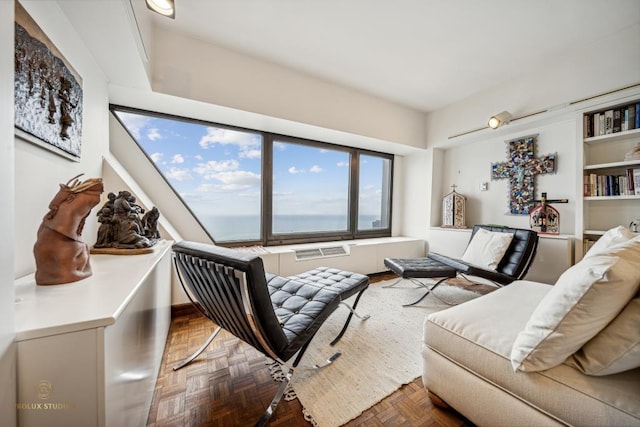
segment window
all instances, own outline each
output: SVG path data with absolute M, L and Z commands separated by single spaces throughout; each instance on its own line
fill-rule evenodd
M 386 229 L 390 227 L 390 205 L 391 159 L 377 156 L 367 155 L 360 155 L 359 168 L 358 228 L 358 230 L 363 230 Z
M 216 243 L 229 245 L 254 244 L 270 245 L 386 236 L 390 235 L 392 156 L 353 148 L 216 124 L 122 107 L 111 106 L 113 113 L 206 231 Z
M 273 160 L 272 231 L 273 235 L 302 233 L 347 232 L 349 228 L 349 152 L 310 145 L 291 143 L 276 139 L 273 144 Z

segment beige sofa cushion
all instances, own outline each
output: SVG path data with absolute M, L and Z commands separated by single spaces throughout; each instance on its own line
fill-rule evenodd
M 551 290 L 539 304 L 514 342 L 511 355 L 513 369 L 528 372 L 544 370 L 558 365 L 578 350 L 616 317 L 636 293 L 640 285 L 640 236 L 599 251 L 584 259 L 563 273 Z
M 635 237 L 635 234 L 627 228 L 623 226 L 618 226 L 609 230 L 597 240 L 584 256 L 584 258 L 587 258 L 598 253 L 605 251 L 609 248 L 618 244 L 623 243 Z
M 625 371 L 640 367 L 640 297 L 635 297 L 614 320 L 577 352 L 564 362 L 589 375 L 608 375 Z
M 511 349 L 518 334 L 523 328 L 537 305 L 553 287 L 548 285 L 527 281 L 516 281 L 511 284 L 484 296 L 427 316 L 424 325 L 424 353 L 434 351 L 475 376 L 556 419 L 574 425 L 640 425 L 640 386 L 640 369 L 605 377 L 587 376 L 573 368 L 562 364 L 549 370 L 530 373 L 513 371 L 510 360 Z M 425 386 L 429 389 L 429 365 L 425 364 Z M 508 408 L 495 408 L 497 412 Z

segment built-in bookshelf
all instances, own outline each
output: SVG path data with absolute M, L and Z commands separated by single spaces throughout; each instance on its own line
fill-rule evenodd
M 618 225 L 628 226 L 634 219 L 640 218 L 640 100 L 633 100 L 592 111 L 583 114 L 583 222 L 583 254 L 607 230 Z

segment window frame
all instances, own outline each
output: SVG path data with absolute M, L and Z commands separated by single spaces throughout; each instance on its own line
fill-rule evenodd
M 219 123 L 211 121 L 113 104 L 109 104 L 109 111 L 127 133 L 138 148 L 212 241 L 221 246 L 234 247 L 258 245 L 269 246 L 348 240 L 383 237 L 390 237 L 392 228 L 394 155 L 386 153 L 322 141 L 309 139 Z M 229 241 L 218 242 L 172 185 L 164 174 L 116 114 L 118 111 L 214 127 L 236 131 L 253 133 L 262 135 L 261 156 L 261 183 L 260 238 L 255 240 Z M 348 225 L 347 231 L 312 232 L 273 234 L 272 228 L 273 192 L 273 147 L 275 141 L 298 144 L 310 147 L 347 152 L 349 154 L 348 213 L 347 217 Z M 389 223 L 387 227 L 372 229 L 358 230 L 359 188 L 359 162 L 361 154 L 389 160 Z

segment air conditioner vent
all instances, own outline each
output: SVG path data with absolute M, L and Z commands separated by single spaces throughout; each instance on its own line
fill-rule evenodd
M 319 248 L 315 248 L 313 249 L 307 249 L 295 250 L 295 251 L 296 260 L 304 260 L 308 259 L 319 258 L 323 256 L 322 253 Z
M 337 246 L 314 248 L 303 249 L 295 250 L 295 256 L 297 261 L 305 260 L 328 257 L 345 256 L 349 255 L 349 248 L 346 246 L 340 245 L 342 246 Z
M 323 256 L 336 256 L 347 255 L 347 252 L 344 246 L 338 246 L 334 247 L 320 248 L 321 251 Z

